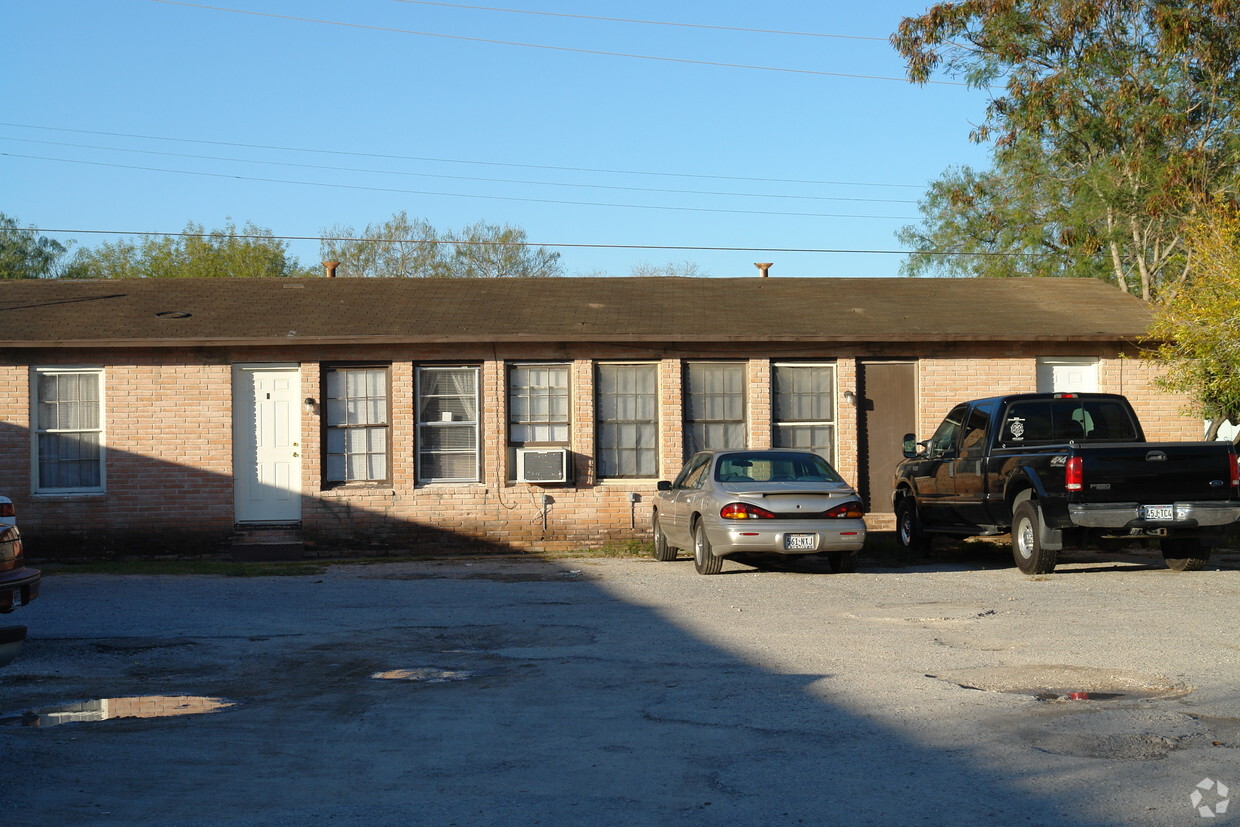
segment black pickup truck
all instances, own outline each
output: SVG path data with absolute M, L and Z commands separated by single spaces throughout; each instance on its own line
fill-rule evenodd
M 1126 397 L 1096 393 L 1045 393 L 1001 396 L 962 403 L 953 408 L 929 440 L 918 443 L 914 434 L 905 435 L 904 458 L 895 471 L 893 498 L 899 540 L 908 550 L 927 551 L 933 534 L 964 536 L 1011 534 L 1013 555 L 1022 573 L 1039 574 L 1053 572 L 1059 551 L 1066 546 L 1117 548 L 1136 542 L 1159 542 L 1167 566 L 1178 571 L 1202 569 L 1223 531 L 1240 517 L 1240 483 L 1235 446 L 1227 442 L 1146 443 L 1140 423 Z

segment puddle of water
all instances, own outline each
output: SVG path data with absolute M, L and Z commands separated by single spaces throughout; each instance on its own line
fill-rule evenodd
M 14 713 L 0 717 L 0 725 L 38 727 L 116 719 L 147 719 L 212 713 L 236 707 L 236 703 L 222 698 L 184 695 L 161 695 L 95 699 Z
M 478 673 L 464 670 L 451 670 L 432 667 L 417 667 L 419 668 L 389 670 L 372 674 L 370 679 L 383 680 L 395 680 L 424 683 L 443 683 L 467 680 L 475 677 Z
M 1038 699 L 1070 702 L 1081 701 L 1130 700 L 1177 697 L 1190 693 L 1192 688 L 1162 676 L 1125 670 L 1059 665 L 1032 665 L 1024 666 L 975 668 L 933 676 L 965 688 L 1013 694 L 1031 695 Z

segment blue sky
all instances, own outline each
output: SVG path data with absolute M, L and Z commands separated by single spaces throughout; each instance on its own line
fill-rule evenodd
M 897 276 L 901 255 L 779 250 L 897 250 L 896 229 L 915 220 L 923 188 L 950 165 L 986 165 L 987 151 L 968 142 L 968 130 L 983 116 L 985 93 L 950 84 L 910 85 L 887 38 L 902 18 L 926 9 L 918 0 L 673 3 L 641 0 L 492 0 L 492 9 L 394 0 L 223 0 L 195 5 L 149 0 L 45 0 L 3 5 L 9 44 L 0 57 L 6 88 L 0 135 L 0 210 L 28 226 L 77 231 L 48 234 L 91 246 L 116 237 L 82 231 L 180 231 L 191 220 L 211 228 L 250 221 L 279 235 L 317 238 L 328 228 L 379 223 L 402 209 L 445 230 L 481 221 L 522 226 L 534 243 L 600 246 L 558 247 L 567 275 L 629 275 L 633 265 L 691 261 L 710 276 L 756 276 L 754 261 L 774 261 L 771 276 Z M 317 240 L 289 243 L 304 264 L 318 264 Z M 584 19 L 571 15 L 697 24 L 680 26 Z M 849 36 L 826 37 L 703 28 L 724 27 Z M 742 247 L 739 251 L 636 249 L 630 247 Z

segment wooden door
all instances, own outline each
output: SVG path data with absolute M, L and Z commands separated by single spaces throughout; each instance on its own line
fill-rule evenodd
M 916 432 L 916 365 L 912 362 L 861 362 L 858 372 L 859 487 L 868 512 L 886 514 L 892 512 L 891 485 L 895 467 L 903 459 L 901 441 L 905 433 Z

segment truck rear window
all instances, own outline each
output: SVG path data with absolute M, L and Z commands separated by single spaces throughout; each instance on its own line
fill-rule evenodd
M 999 439 L 1005 445 L 1053 444 L 1071 441 L 1136 441 L 1137 435 L 1136 428 L 1126 407 L 1120 402 L 1109 400 L 1068 398 L 1064 399 L 1020 401 L 1012 403 L 1007 409 Z

